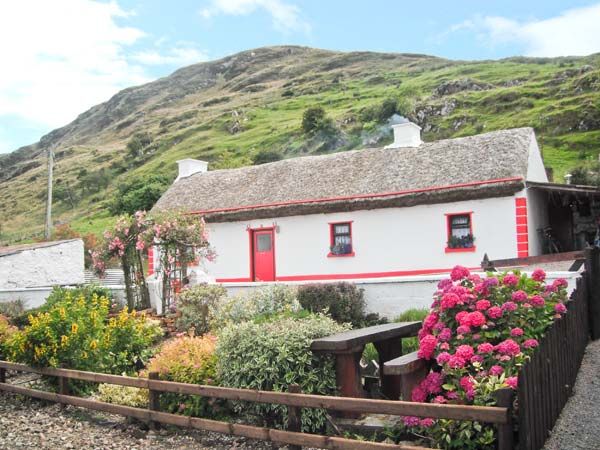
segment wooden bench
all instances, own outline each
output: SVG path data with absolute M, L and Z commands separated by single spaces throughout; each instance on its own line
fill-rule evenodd
M 413 388 L 427 375 L 431 366 L 430 362 L 418 357 L 417 351 L 393 359 L 384 363 L 382 372 L 387 377 L 396 377 L 401 388 L 402 399 L 406 401 L 411 401 L 411 396 Z
M 354 330 L 314 340 L 310 346 L 313 352 L 334 354 L 336 361 L 336 382 L 342 396 L 359 398 L 367 396 L 361 384 L 360 362 L 366 343 L 373 343 L 378 352 L 380 368 L 384 368 L 384 363 L 402 355 L 402 338 L 416 336 L 421 326 L 421 322 L 400 322 L 373 326 Z M 380 371 L 382 394 L 389 399 L 398 399 L 401 391 L 398 376 L 386 376 L 381 369 Z

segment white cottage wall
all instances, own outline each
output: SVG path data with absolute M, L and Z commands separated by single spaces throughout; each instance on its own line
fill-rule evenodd
M 534 256 L 541 255 L 543 252 L 541 235 L 538 230 L 548 225 L 549 221 L 547 206 L 548 199 L 546 193 L 542 191 L 529 188 L 526 190 L 528 217 L 528 230 L 529 252 L 530 256 Z
M 514 196 L 400 208 L 390 208 L 339 213 L 284 217 L 241 222 L 209 223 L 210 241 L 218 255 L 215 262 L 206 264 L 207 271 L 219 281 L 249 281 L 250 267 L 249 229 L 276 226 L 275 243 L 276 279 L 282 281 L 365 278 L 410 275 L 438 272 L 449 269 L 457 264 L 478 268 L 485 252 L 495 259 L 517 257 Z M 446 253 L 447 229 L 447 214 L 472 212 L 473 233 L 475 237 L 476 251 Z M 352 221 L 353 257 L 328 257 L 330 242 L 329 222 Z

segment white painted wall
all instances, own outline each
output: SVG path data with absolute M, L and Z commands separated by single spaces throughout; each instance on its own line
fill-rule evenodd
M 46 286 L 79 284 L 84 282 L 84 245 L 81 239 L 66 241 L 60 241 L 54 245 L 24 250 L 20 252 L 0 257 L 0 289 L 42 287 Z
M 532 132 L 530 144 L 528 159 L 527 180 L 537 182 L 549 182 L 547 175 L 538 145 L 534 134 Z
M 401 208 L 389 208 L 354 212 L 285 217 L 239 222 L 209 223 L 210 241 L 218 255 L 214 263 L 206 263 L 205 269 L 217 279 L 248 278 L 250 274 L 250 256 L 248 228 L 259 228 L 277 225 L 279 230 L 275 235 L 276 277 L 342 274 L 364 274 L 439 269 L 448 269 L 458 264 L 470 267 L 478 267 L 485 253 L 496 259 L 517 257 L 514 196 L 496 198 Z M 446 214 L 472 211 L 473 233 L 476 239 L 476 252 L 446 253 L 447 229 Z M 329 222 L 352 221 L 354 257 L 328 257 L 330 238 Z
M 526 191 L 528 214 L 528 232 L 529 252 L 530 256 L 542 255 L 542 240 L 540 234 L 537 230 L 546 226 L 549 224 L 549 220 L 547 208 L 548 197 L 546 193 L 540 190 L 531 189 L 527 188 Z

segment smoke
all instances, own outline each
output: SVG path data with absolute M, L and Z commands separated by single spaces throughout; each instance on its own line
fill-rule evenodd
M 362 144 L 365 146 L 374 146 L 379 144 L 383 141 L 392 137 L 392 126 L 398 124 L 410 122 L 407 118 L 399 114 L 395 113 L 385 123 L 370 130 L 363 130 L 361 134 Z

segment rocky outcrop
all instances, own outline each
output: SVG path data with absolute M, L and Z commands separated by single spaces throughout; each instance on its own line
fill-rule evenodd
M 468 91 L 479 91 L 491 89 L 495 86 L 487 83 L 466 78 L 466 79 L 451 80 L 442 83 L 435 88 L 434 92 L 434 96 L 439 97 L 455 94 L 459 92 Z

